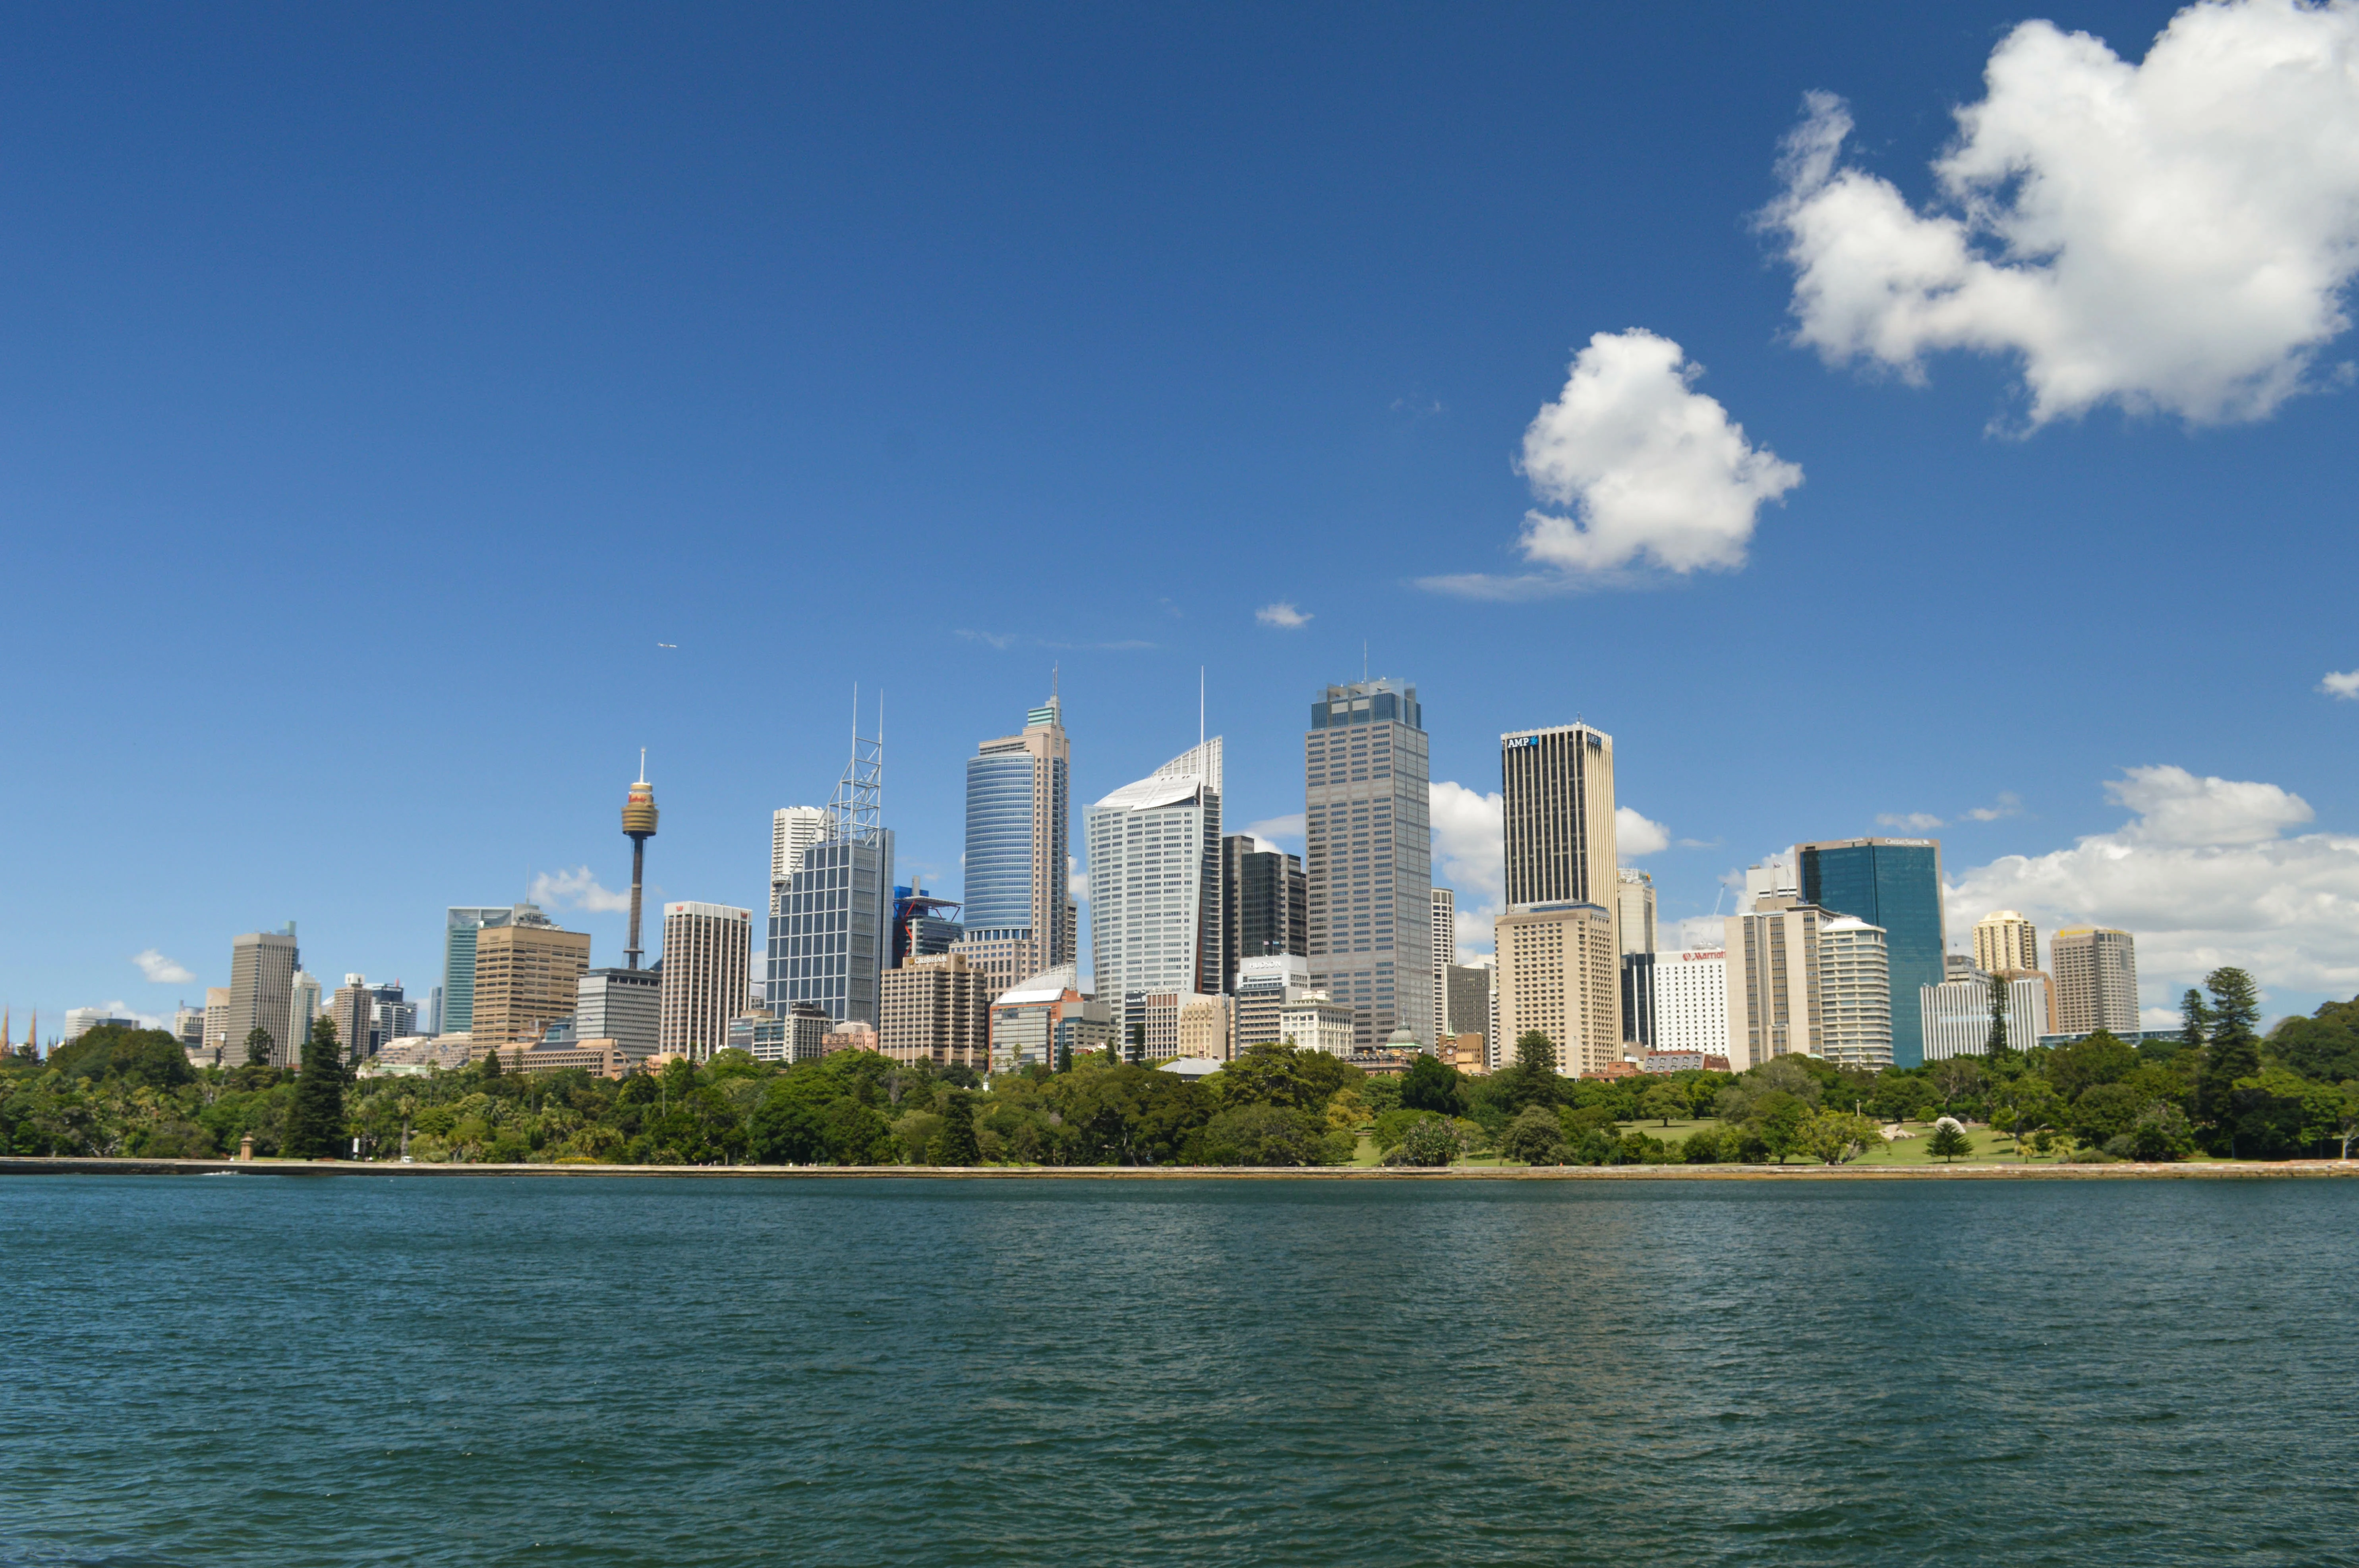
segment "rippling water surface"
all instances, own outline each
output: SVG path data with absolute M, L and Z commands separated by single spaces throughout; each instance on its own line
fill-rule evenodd
M 2317 1182 L 1332 1184 L 274 1178 L 0 1180 L 0 1563 L 2359 1563 L 2359 1184 Z

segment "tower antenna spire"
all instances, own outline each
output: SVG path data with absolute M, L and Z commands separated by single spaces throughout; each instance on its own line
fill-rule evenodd
M 1200 665 L 1200 709 L 1199 745 L 1200 751 L 1204 741 L 1205 716 L 1204 693 L 1204 667 Z

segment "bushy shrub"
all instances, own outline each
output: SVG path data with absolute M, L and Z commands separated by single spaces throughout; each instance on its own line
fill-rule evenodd
M 1399 1142 L 1384 1156 L 1383 1163 L 1391 1166 L 1440 1167 L 1449 1165 L 1463 1152 L 1463 1139 L 1450 1122 L 1437 1117 L 1420 1120 L 1409 1128 Z
M 1507 1158 L 1536 1165 L 1552 1165 L 1565 1163 L 1567 1144 L 1562 1125 L 1551 1108 L 1536 1105 L 1526 1108 L 1511 1121 L 1499 1141 L 1501 1153 Z
M 2158 1101 L 2149 1106 L 2138 1118 L 2127 1135 L 2131 1157 L 2140 1162 L 2163 1162 L 2183 1160 L 2192 1152 L 2194 1141 L 2191 1129 L 2185 1115 L 2169 1103 Z

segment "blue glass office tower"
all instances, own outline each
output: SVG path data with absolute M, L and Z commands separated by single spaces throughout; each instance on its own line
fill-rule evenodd
M 1797 845 L 1802 902 L 1880 926 L 1886 932 L 1891 1003 L 1893 1065 L 1917 1067 L 1924 1061 L 1920 987 L 1943 983 L 1945 933 L 1939 840 L 1864 838 Z
M 1061 703 L 1055 695 L 1029 712 L 1020 733 L 984 741 L 968 762 L 962 899 L 963 928 L 952 948 L 985 977 L 985 989 L 995 996 L 1042 972 L 1074 961 L 1076 913 L 1070 888 L 1070 744 L 1061 722 Z

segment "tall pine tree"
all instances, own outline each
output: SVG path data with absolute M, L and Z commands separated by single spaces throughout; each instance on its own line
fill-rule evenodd
M 2260 1070 L 2257 1029 L 2259 1009 L 2256 987 L 2250 976 L 2241 968 L 2223 968 L 2206 975 L 2204 984 L 2211 996 L 2208 1012 L 2210 1034 L 2197 1084 L 2197 1108 L 2214 1149 L 2236 1156 L 2234 1087 L 2237 1080 L 2257 1076 Z
M 1990 1022 L 1986 1044 L 1986 1055 L 1994 1061 L 2005 1056 L 2009 1051 L 2007 1021 L 2008 1004 L 2008 981 L 1995 973 L 1990 978 L 1988 996 Z
M 335 1023 L 323 1017 L 316 1022 L 304 1046 L 302 1066 L 287 1121 L 282 1149 L 288 1157 L 302 1159 L 336 1157 L 344 1142 L 344 1074 Z
M 2183 993 L 2180 1048 L 2200 1051 L 2207 1042 L 2211 1020 L 2211 1012 L 2201 989 L 2190 988 Z
M 934 1164 L 947 1166 L 973 1166 L 980 1162 L 980 1151 L 973 1122 L 973 1104 L 971 1095 L 959 1091 L 949 1096 L 942 1113 L 942 1127 L 932 1141 L 930 1155 Z

